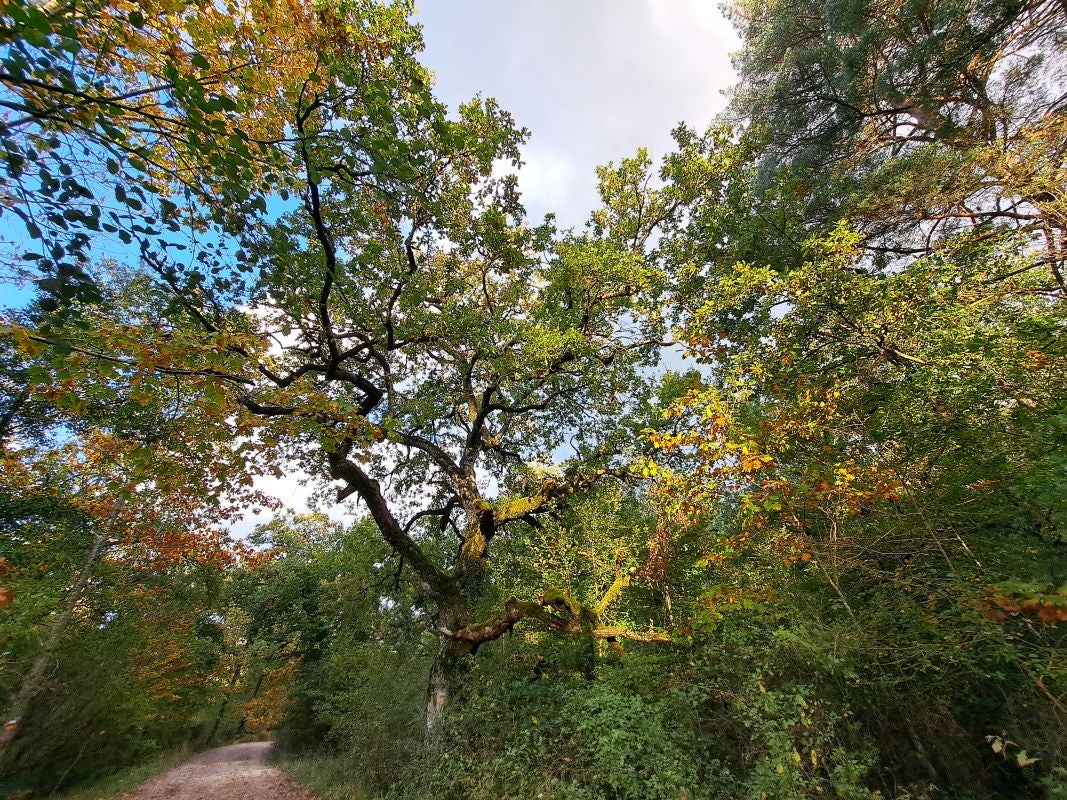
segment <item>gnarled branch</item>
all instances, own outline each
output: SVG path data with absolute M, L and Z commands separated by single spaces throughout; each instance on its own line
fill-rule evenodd
M 507 601 L 502 611 L 493 617 L 483 622 L 467 626 L 447 634 L 452 639 L 469 645 L 475 650 L 484 643 L 499 638 L 513 629 L 516 624 L 525 619 L 533 619 L 552 630 L 569 634 L 587 634 L 596 639 L 614 641 L 625 639 L 634 641 L 666 643 L 672 640 L 670 634 L 662 631 L 635 631 L 619 626 L 604 626 L 572 616 L 562 616 L 554 612 L 542 602 L 525 601 L 512 598 Z

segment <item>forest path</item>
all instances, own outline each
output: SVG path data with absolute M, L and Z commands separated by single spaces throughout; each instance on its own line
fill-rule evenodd
M 186 762 L 151 779 L 136 789 L 121 795 L 114 800 L 313 800 L 314 794 L 290 780 L 279 768 L 267 764 L 267 758 L 273 746 L 272 742 L 253 742 L 225 746 L 202 753 Z

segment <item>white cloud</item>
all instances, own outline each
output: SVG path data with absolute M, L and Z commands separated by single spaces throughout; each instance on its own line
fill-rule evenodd
M 424 24 L 427 49 L 423 60 L 437 73 L 437 95 L 452 107 L 480 92 L 495 98 L 532 132 L 521 181 L 532 218 L 555 210 L 564 226 L 582 224 L 596 201 L 594 168 L 598 164 L 632 155 L 638 147 L 645 146 L 658 158 L 673 146 L 668 132 L 680 121 L 702 130 L 726 103 L 722 92 L 735 81 L 728 54 L 738 46 L 734 31 L 713 0 L 544 0 L 534 3 L 501 3 L 497 0 L 425 0 L 415 19 Z
M 575 193 L 580 190 L 579 176 L 575 172 L 573 162 L 565 154 L 552 149 L 530 144 L 523 149 L 523 165 L 517 172 L 519 187 L 522 193 L 524 204 L 533 219 L 538 220 L 545 214 L 553 211 L 568 203 Z M 506 172 L 512 170 L 509 164 Z

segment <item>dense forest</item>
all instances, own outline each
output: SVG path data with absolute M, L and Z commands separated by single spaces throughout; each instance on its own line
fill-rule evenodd
M 0 7 L 0 269 L 36 294 L 0 315 L 0 791 L 32 797 L 84 785 L 169 752 L 272 737 L 289 772 L 329 797 L 617 800 L 1067 798 L 1067 7 L 1062 0 L 735 0 L 728 13 L 743 38 L 729 108 L 704 131 L 678 125 L 672 151 L 656 164 L 644 150 L 598 168 L 599 204 L 580 228 L 526 217 L 516 176 L 528 131 L 494 100 L 479 96 L 452 110 L 436 99 L 409 0 L 6 0 Z M 295 514 L 262 491 L 264 476 L 309 475 L 321 513 Z M 229 533 L 252 510 L 274 513 L 246 539 Z

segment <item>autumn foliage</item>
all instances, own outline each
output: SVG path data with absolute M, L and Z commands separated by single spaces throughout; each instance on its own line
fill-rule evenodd
M 272 736 L 292 770 L 320 787 L 362 797 L 610 800 L 1059 799 L 1067 786 L 1067 405 L 1064 4 L 1053 0 L 803 4 L 737 0 L 729 11 L 744 40 L 729 112 L 704 131 L 681 125 L 659 165 L 643 150 L 597 169 L 598 205 L 579 229 L 528 219 L 516 175 L 528 134 L 496 101 L 479 96 L 450 110 L 435 96 L 410 2 L 269 0 L 13 1 L 0 6 L 0 265 L 10 278 L 37 286 L 34 301 L 0 315 L 0 689 L 6 704 L 0 758 L 4 791 L 48 794 L 177 749 Z M 278 479 L 309 485 L 316 510 L 297 514 L 265 489 Z

